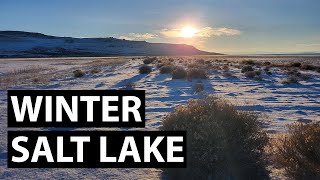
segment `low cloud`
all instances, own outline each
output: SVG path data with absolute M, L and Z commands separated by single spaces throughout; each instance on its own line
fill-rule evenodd
M 157 36 L 156 34 L 146 33 L 128 33 L 130 34 L 126 35 L 119 36 L 120 39 L 133 40 L 147 40 L 156 38 Z
M 181 29 L 177 28 L 175 29 L 163 29 L 159 31 L 157 32 L 159 33 L 131 33 L 124 35 L 114 35 L 117 37 L 121 39 L 132 40 L 147 40 L 164 37 L 167 38 L 178 38 L 183 37 L 181 33 Z M 222 36 L 235 36 L 241 34 L 241 31 L 236 29 L 223 27 L 219 28 L 209 27 L 202 27 L 204 28 L 197 29 L 195 33 L 194 37 L 206 38 Z
M 241 31 L 236 29 L 223 27 L 222 28 L 204 27 L 205 28 L 198 29 L 195 34 L 194 36 L 197 37 L 207 38 L 211 37 L 220 36 L 233 36 L 241 34 Z M 181 34 L 181 29 L 164 29 L 159 33 L 162 35 L 166 37 L 176 38 L 178 37 L 182 37 Z
M 320 43 L 308 43 L 310 44 L 306 43 L 301 43 L 303 44 L 297 44 L 295 45 L 300 46 L 309 47 L 320 46 Z

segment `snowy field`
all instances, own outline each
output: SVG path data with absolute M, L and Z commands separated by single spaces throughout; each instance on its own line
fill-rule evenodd
M 285 131 L 285 125 L 295 122 L 320 122 L 320 71 L 298 69 L 304 78 L 297 83 L 282 83 L 288 76 L 288 72 L 283 65 L 298 62 L 320 66 L 320 57 L 306 56 L 302 57 L 268 56 L 235 57 L 229 56 L 199 56 L 197 57 L 172 57 L 171 63 L 181 66 L 186 66 L 193 63 L 198 59 L 203 59 L 210 62 L 209 75 L 207 79 L 179 80 L 172 80 L 171 74 L 160 74 L 157 62 L 149 64 L 153 68 L 151 74 L 139 74 L 139 68 L 143 63 L 143 58 L 135 57 L 81 58 L 53 58 L 31 59 L 0 59 L 0 83 L 1 87 L 0 96 L 0 179 L 45 179 L 49 178 L 66 179 L 82 178 L 87 179 L 158 179 L 162 177 L 161 170 L 157 169 L 36 169 L 6 169 L 7 147 L 7 118 L 6 105 L 7 100 L 6 89 L 62 89 L 66 90 L 71 89 L 101 90 L 106 89 L 137 89 L 146 90 L 146 128 L 134 129 L 135 130 L 157 130 L 161 124 L 162 119 L 165 114 L 172 111 L 178 104 L 186 104 L 189 99 L 198 99 L 208 93 L 212 93 L 228 100 L 243 109 L 256 111 L 262 114 L 265 129 L 270 135 Z M 242 62 L 250 59 L 260 63 L 251 65 L 257 70 L 261 70 L 260 79 L 248 78 L 241 72 L 241 68 L 246 65 Z M 265 61 L 278 65 L 270 67 L 271 76 L 263 70 Z M 194 92 L 193 85 L 201 82 L 204 86 L 204 92 Z M 82 77 L 77 78 L 73 76 L 73 71 L 78 69 L 87 73 Z M 167 61 L 169 57 L 158 57 Z M 134 130 L 122 128 L 121 130 Z M 54 129 L 41 129 L 45 131 Z M 82 130 L 80 129 L 66 129 L 70 130 Z

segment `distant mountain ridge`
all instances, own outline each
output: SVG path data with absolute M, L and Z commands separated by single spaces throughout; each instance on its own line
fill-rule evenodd
M 158 43 L 151 43 L 144 41 L 133 41 L 118 39 L 112 37 L 106 38 L 84 38 L 62 37 L 52 36 L 34 32 L 14 31 L 0 31 L 0 58 L 19 57 L 54 57 L 77 56 L 119 56 L 124 55 L 135 56 L 133 55 L 142 56 L 171 55 L 222 55 L 218 53 L 202 51 L 190 45 L 180 44 Z

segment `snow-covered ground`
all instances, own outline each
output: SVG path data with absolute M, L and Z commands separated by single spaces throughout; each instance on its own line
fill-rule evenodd
M 320 122 L 320 73 L 313 71 L 300 71 L 311 78 L 298 84 L 284 84 L 280 82 L 288 75 L 277 67 L 271 68 L 272 76 L 262 73 L 263 80 L 258 80 L 246 78 L 238 67 L 240 61 L 249 58 L 245 57 L 235 57 L 222 56 L 218 57 L 174 57 L 174 59 L 192 59 L 197 58 L 209 60 L 221 60 L 221 65 L 232 62 L 229 67 L 233 77 L 224 75 L 222 70 L 212 71 L 207 80 L 173 80 L 169 74 L 160 74 L 156 64 L 152 62 L 153 70 L 150 74 L 139 74 L 138 68 L 143 64 L 142 59 L 127 57 L 93 58 L 57 58 L 35 59 L 0 59 L 0 77 L 4 77 L 15 72 L 21 72 L 12 79 L 16 82 L 9 83 L 8 89 L 101 89 L 123 89 L 129 84 L 134 83 L 134 89 L 141 89 L 146 90 L 146 116 L 147 120 L 146 127 L 134 130 L 157 130 L 161 124 L 162 117 L 167 113 L 172 111 L 178 104 L 186 104 L 189 99 L 197 99 L 203 97 L 205 93 L 213 93 L 226 99 L 239 106 L 238 108 L 254 110 L 263 113 L 264 127 L 270 133 L 276 133 L 284 131 L 285 125 L 294 122 Z M 6 90 L 2 89 L 0 93 L 0 178 L 39 179 L 51 178 L 66 179 L 76 178 L 99 179 L 158 179 L 162 177 L 161 170 L 157 169 L 33 169 L 6 169 L 7 147 L 6 137 L 8 132 L 6 108 L 7 104 Z M 250 57 L 258 61 L 265 61 L 286 63 L 293 60 L 320 65 L 320 58 L 310 57 Z M 204 84 L 204 91 L 200 93 L 193 93 L 192 86 L 200 81 Z M 74 78 L 72 72 L 78 68 L 86 72 L 86 75 L 80 78 Z M 48 78 L 46 82 L 31 82 L 38 76 Z M 100 72 L 91 75 L 90 71 L 99 67 Z M 23 69 L 33 68 L 35 72 L 31 73 Z M 174 63 L 183 65 L 183 61 L 176 60 Z M 123 128 L 121 130 L 133 130 Z

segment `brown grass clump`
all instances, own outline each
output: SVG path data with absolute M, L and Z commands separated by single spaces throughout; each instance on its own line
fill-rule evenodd
M 308 80 L 310 77 L 304 74 L 303 74 L 297 70 L 296 69 L 292 69 L 288 71 L 288 78 L 281 82 L 284 84 L 299 83 L 299 81 Z
M 91 70 L 90 73 L 92 74 L 96 74 L 100 72 L 101 70 L 97 68 L 95 68 Z
M 315 70 L 316 68 L 316 66 L 308 64 L 303 64 L 303 66 L 302 64 L 300 68 L 303 70 Z
M 263 68 L 264 72 L 268 75 L 271 76 L 272 74 L 272 72 L 270 70 L 270 66 L 267 66 Z
M 134 82 L 129 82 L 123 85 L 125 86 L 122 86 L 126 89 L 134 89 L 136 85 Z
M 206 70 L 207 69 L 199 68 L 190 68 L 189 70 L 188 68 L 187 77 L 187 78 L 192 80 L 193 79 L 207 79 L 208 77 Z
M 73 70 L 74 77 L 78 77 L 76 78 L 84 76 L 85 74 L 86 73 L 81 70 L 75 70 L 74 72 Z
M 172 112 L 164 118 L 163 125 L 160 130 L 187 130 L 187 168 L 177 169 L 165 169 L 164 172 L 168 175 L 169 179 L 268 179 L 268 174 L 266 170 L 266 164 L 263 155 L 263 150 L 267 143 L 267 136 L 262 130 L 259 125 L 258 117 L 254 112 L 242 111 L 238 110 L 235 106 L 223 100 L 212 96 L 209 96 L 201 100 L 190 100 L 186 106 L 179 106 Z
M 241 62 L 244 64 L 249 65 L 254 65 L 257 63 L 253 60 L 245 60 Z
M 156 58 L 158 57 L 145 57 L 147 58 L 143 60 L 143 63 L 146 64 L 150 64 L 158 59 Z
M 271 62 L 267 61 L 262 63 L 264 64 L 262 65 L 267 66 L 271 66 Z
M 299 83 L 299 78 L 296 76 L 289 76 L 288 78 L 282 81 L 282 84 L 295 84 Z
M 163 74 L 172 73 L 172 72 L 174 69 L 174 65 L 170 64 L 166 65 L 163 65 L 160 69 L 160 73 Z
M 243 67 L 242 66 L 241 72 L 244 73 L 250 71 L 254 71 L 254 68 L 252 66 L 248 65 Z
M 260 76 L 261 74 L 261 72 L 259 71 L 247 71 L 246 73 L 245 71 L 245 75 L 244 73 L 245 77 L 250 78 L 260 79 L 258 78 L 262 76 Z
M 48 81 L 49 76 L 48 72 L 53 69 L 51 68 L 40 66 L 30 66 L 23 68 L 15 69 L 0 76 L 0 89 L 7 89 L 8 87 L 20 84 L 33 83 L 31 84 L 47 83 Z
M 286 172 L 291 178 L 296 179 L 320 179 L 320 124 L 308 124 L 296 123 L 288 126 L 288 134 L 284 135 L 279 138 L 274 142 L 275 160 L 281 165 L 285 168 Z
M 95 68 L 99 68 L 107 66 L 113 66 L 117 65 L 122 64 L 128 61 L 128 59 L 124 58 L 116 58 L 112 59 L 108 58 L 98 58 L 100 59 L 96 59 L 92 61 L 85 63 L 83 64 L 85 65 L 84 68 L 87 67 Z
M 172 79 L 185 79 L 187 76 L 187 72 L 183 67 L 179 66 L 175 68 L 172 73 Z
M 143 65 L 139 67 L 139 73 L 142 74 L 148 74 L 152 71 L 152 67 L 147 65 Z
M 194 84 L 192 88 L 192 89 L 194 93 L 198 93 L 204 91 L 204 87 L 203 83 L 199 82 L 195 84 Z
M 301 63 L 299 62 L 293 62 L 292 64 L 291 62 L 291 67 L 300 67 L 301 65 Z
M 237 76 L 233 75 L 230 71 L 225 71 L 224 70 L 223 75 L 227 77 L 231 77 L 235 78 Z

